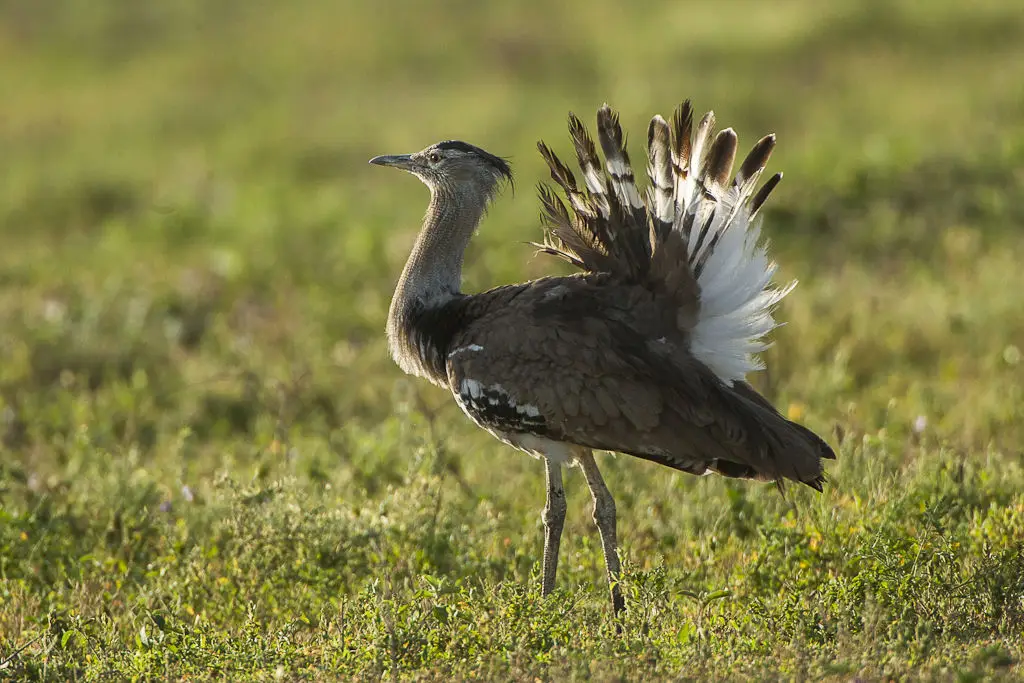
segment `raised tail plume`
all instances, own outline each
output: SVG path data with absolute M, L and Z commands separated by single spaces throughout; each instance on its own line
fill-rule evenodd
M 756 354 L 768 347 L 764 338 L 776 325 L 771 311 L 796 283 L 777 290 L 770 283 L 776 267 L 769 259 L 754 217 L 782 177 L 778 173 L 757 190 L 757 185 L 776 143 L 773 134 L 760 139 L 733 174 L 738 144 L 736 133 L 730 127 L 715 134 L 715 115 L 710 111 L 693 126 L 693 110 L 688 100 L 677 109 L 670 123 L 656 115 L 649 124 L 647 144 L 649 188 L 639 191 L 617 114 L 606 105 L 597 112 L 598 141 L 606 159 L 603 172 L 595 143 L 580 120 L 570 113 L 569 128 L 586 187 L 580 188 L 568 167 L 543 143 L 538 144 L 556 182 L 567 195 L 569 209 L 546 188 L 540 191 L 549 232 L 543 251 L 559 256 L 585 271 L 608 272 L 632 281 L 649 283 L 675 297 L 690 340 L 690 351 L 729 385 L 744 379 L 747 373 L 762 368 Z
M 674 223 L 675 209 L 675 177 L 673 161 L 672 138 L 671 130 L 667 122 L 659 115 L 655 115 L 651 120 L 648 131 L 648 173 L 650 184 L 647 200 L 647 206 L 654 211 L 652 218 L 654 234 L 651 239 L 656 244 L 665 240 Z

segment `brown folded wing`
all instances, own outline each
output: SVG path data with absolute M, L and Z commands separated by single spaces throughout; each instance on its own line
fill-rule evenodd
M 529 434 L 597 449 L 622 452 L 696 474 L 711 470 L 725 475 L 771 480 L 792 479 L 818 488 L 822 479 L 821 457 L 833 457 L 830 449 L 817 436 L 782 417 L 748 385 L 727 386 L 686 350 L 686 334 L 649 290 L 611 280 L 579 277 L 541 280 L 502 300 L 500 306 L 488 306 L 486 293 L 477 303 L 482 314 L 453 337 L 447 360 L 448 383 L 460 404 L 478 424 L 500 434 Z

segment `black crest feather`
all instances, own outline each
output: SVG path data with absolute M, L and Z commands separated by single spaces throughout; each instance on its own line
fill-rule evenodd
M 511 184 L 513 181 L 513 177 L 510 165 L 507 160 L 490 153 L 474 145 L 458 140 L 448 140 L 437 143 L 436 148 L 443 150 L 456 150 L 461 152 L 475 155 L 486 161 L 495 171 Z

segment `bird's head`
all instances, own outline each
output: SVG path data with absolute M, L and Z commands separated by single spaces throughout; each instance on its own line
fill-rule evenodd
M 494 195 L 504 182 L 512 182 L 511 168 L 507 161 L 480 148 L 462 141 L 450 140 L 434 144 L 417 153 L 402 155 L 378 156 L 369 160 L 372 164 L 395 167 L 409 172 L 416 176 L 434 192 L 474 192 L 486 201 Z

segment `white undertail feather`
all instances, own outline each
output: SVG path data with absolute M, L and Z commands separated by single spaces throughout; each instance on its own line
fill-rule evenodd
M 691 338 L 691 352 L 728 384 L 744 379 L 747 373 L 762 369 L 763 365 L 756 355 L 770 346 L 763 338 L 777 326 L 772 313 L 774 308 L 796 285 L 795 280 L 781 289 L 773 287 L 770 282 L 777 266 L 769 260 L 764 243 L 759 244 L 760 229 L 757 221 L 751 222 L 746 210 L 740 209 L 729 225 L 723 225 L 724 221 L 717 221 L 711 231 L 721 230 L 721 236 L 699 276 L 701 307 Z
M 689 267 L 699 287 L 700 308 L 694 327 L 690 330 L 691 352 L 729 386 L 764 366 L 756 355 L 770 346 L 764 337 L 777 326 L 772 309 L 795 287 L 795 281 L 779 289 L 771 284 L 777 266 L 768 257 L 766 244 L 761 241 L 757 212 L 781 177 L 778 173 L 754 192 L 776 141 L 773 135 L 760 139 L 732 176 L 737 144 L 736 134 L 729 128 L 715 134 L 715 115 L 709 111 L 694 128 L 692 109 L 688 100 L 677 110 L 670 125 L 660 116 L 653 117 L 648 133 L 648 174 L 651 184 L 643 194 L 637 190 L 617 115 L 606 104 L 598 113 L 599 142 L 605 154 L 607 175 L 602 173 L 594 144 L 580 120 L 570 115 L 570 128 L 588 193 L 578 193 L 571 173 L 544 145 L 540 145 L 552 168 L 552 177 L 565 189 L 577 216 L 588 214 L 611 228 L 607 236 L 597 233 L 598 257 L 577 252 L 560 237 L 573 229 L 571 218 L 549 211 L 556 243 L 542 247 L 592 271 L 616 264 L 626 272 L 634 272 L 633 263 L 644 256 L 636 251 L 637 238 L 643 245 L 640 251 L 656 251 L 669 230 L 681 235 L 688 259 L 678 267 Z M 622 213 L 612 211 L 614 199 Z

